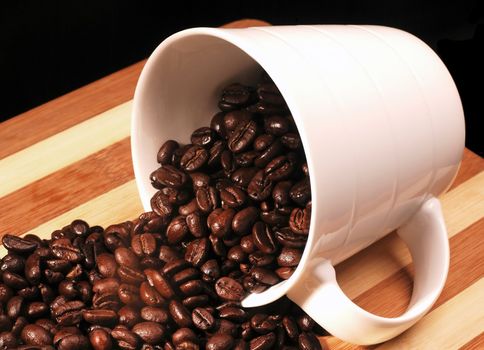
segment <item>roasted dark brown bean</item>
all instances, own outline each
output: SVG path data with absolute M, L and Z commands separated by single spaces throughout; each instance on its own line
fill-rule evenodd
M 276 341 L 276 338 L 275 333 L 271 332 L 266 334 L 259 336 L 255 338 L 250 341 L 250 350 L 264 350 L 271 349 L 274 345 Z
M 38 247 L 38 243 L 13 235 L 7 234 L 2 237 L 2 243 L 6 249 L 10 252 L 21 254 L 27 254 L 32 252 Z
M 303 350 L 322 350 L 321 344 L 317 338 L 313 333 L 304 332 L 299 335 L 298 340 L 298 344 L 300 349 Z
M 298 208 L 294 208 L 291 213 L 289 221 L 289 225 L 292 231 L 298 234 L 305 235 L 309 233 L 310 220 L 311 216 L 311 212 L 310 208 L 303 208 L 305 209 Z
M 160 324 L 155 322 L 142 322 L 135 325 L 132 329 L 133 333 L 139 336 L 143 342 L 149 344 L 154 345 L 159 344 L 164 337 L 166 331 L 164 327 Z
M 27 345 L 39 346 L 43 346 L 52 345 L 53 339 L 51 334 L 46 330 L 40 326 L 34 324 L 30 324 L 25 326 L 22 330 L 20 337 L 23 342 Z
M 302 256 L 302 252 L 300 249 L 294 248 L 284 247 L 281 251 L 281 252 L 277 258 L 277 262 L 279 266 L 288 267 L 294 267 L 298 265 L 299 265 Z
M 276 242 L 270 228 L 265 224 L 260 221 L 255 223 L 252 229 L 252 235 L 254 243 L 261 252 L 268 254 L 270 254 L 275 252 L 277 248 Z
M 217 333 L 209 338 L 206 345 L 206 350 L 229 350 L 233 348 L 234 344 L 234 338 L 230 335 L 221 333 Z
M 218 296 L 223 299 L 226 300 L 241 301 L 244 295 L 244 291 L 242 285 L 235 280 L 231 278 L 227 277 L 223 277 L 218 279 L 215 285 L 215 289 Z
M 174 322 L 180 327 L 188 327 L 192 326 L 192 322 L 190 313 L 186 307 L 180 302 L 177 300 L 172 300 L 169 304 L 169 312 Z
M 201 239 L 196 239 L 190 242 L 187 246 L 185 256 L 185 260 L 193 265 L 198 267 L 202 265 L 207 259 L 209 253 L 210 243 L 207 238 L 199 238 Z
M 179 188 L 186 184 L 188 177 L 184 172 L 171 165 L 164 165 L 153 172 L 150 176 L 152 184 L 156 187 L 159 188 L 163 186 L 167 186 L 177 188 Z
M 92 330 L 89 334 L 89 338 L 91 345 L 94 350 L 110 350 L 114 347 L 113 346 L 112 340 L 110 334 L 105 330 L 100 328 Z
M 251 121 L 240 122 L 234 130 L 229 138 L 228 142 L 228 146 L 231 151 L 235 153 L 238 153 L 244 150 L 250 145 L 252 144 L 254 140 L 257 135 L 258 130 L 257 129 L 257 125 L 255 121 L 251 120 Z
M 260 170 L 253 177 L 248 185 L 247 190 L 249 196 L 253 199 L 257 201 L 262 201 L 266 199 L 270 196 L 273 186 L 273 182 L 265 176 L 264 170 Z

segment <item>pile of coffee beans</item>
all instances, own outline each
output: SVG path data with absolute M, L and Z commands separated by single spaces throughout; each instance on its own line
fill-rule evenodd
M 211 350 L 322 349 L 317 337 L 325 331 L 287 297 L 262 307 L 248 309 L 241 307 L 241 301 L 248 293 L 259 292 L 291 276 L 301 257 L 308 236 L 311 207 L 309 176 L 300 138 L 283 98 L 272 81 L 265 76 L 256 87 L 233 84 L 224 89 L 219 104 L 221 112 L 213 116 L 210 127 L 195 129 L 187 146 L 172 140 L 165 142 L 157 153 L 160 167 L 151 174 L 152 185 L 158 190 L 151 200 L 152 211 L 141 214 L 137 219 L 103 228 L 78 220 L 51 234 L 51 239 L 41 239 L 33 234 L 20 237 L 7 234 L 1 239 L 8 253 L 0 262 L 0 349 L 159 349 L 170 350 L 207 349 Z

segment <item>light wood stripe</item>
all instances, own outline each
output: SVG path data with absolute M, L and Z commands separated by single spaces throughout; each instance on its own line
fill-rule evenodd
M 130 152 L 130 139 L 126 138 L 87 157 L 5 196 L 0 198 L 0 207 L 2 211 L 0 223 L 0 235 L 7 233 L 19 235 L 69 210 L 129 181 L 134 177 Z
M 35 234 L 43 238 L 49 238 L 52 231 L 53 231 L 71 223 L 75 219 L 81 218 L 93 225 L 100 225 L 106 227 L 111 224 L 119 223 L 124 221 L 133 219 L 143 212 L 142 206 L 138 196 L 135 181 L 132 180 L 79 206 L 60 215 L 53 219 L 42 224 L 26 233 Z M 0 250 L 0 256 L 4 256 L 6 252 L 5 248 L 1 245 Z
M 484 275 L 484 234 L 484 220 L 483 218 L 450 239 L 450 263 L 449 272 L 444 290 L 434 306 L 434 308 L 450 299 L 466 288 L 474 283 Z M 406 308 L 411 296 L 413 285 L 413 265 L 409 264 L 399 270 L 391 276 L 381 281 L 376 285 L 360 294 L 354 301 L 356 303 L 368 311 L 387 317 L 394 317 L 400 315 Z
M 385 343 L 377 348 L 378 350 L 395 349 L 434 349 L 451 350 L 456 349 L 465 344 L 481 333 L 484 328 L 484 298 L 482 298 L 482 290 L 484 290 L 484 280 L 482 277 L 480 280 L 464 290 L 455 297 L 431 312 L 410 329 L 396 338 Z
M 405 245 L 396 234 L 394 232 L 351 258 L 351 260 L 343 262 L 336 267 L 339 284 L 350 298 L 355 298 L 364 291 L 369 289 L 411 262 L 411 257 Z M 482 172 L 442 196 L 441 200 L 449 238 L 455 235 L 484 216 L 484 172 Z
M 106 227 L 109 225 L 119 223 L 128 220 L 132 220 L 143 212 L 142 206 L 138 196 L 136 185 L 134 180 L 132 180 L 120 186 L 59 216 L 54 219 L 44 223 L 36 228 L 27 232 L 36 234 L 42 236 L 46 233 L 50 234 L 54 230 L 68 224 L 75 219 L 81 218 L 93 225 L 99 225 Z
M 95 117 L 87 120 L 1 160 L 0 161 L 0 197 L 4 196 L 58 170 L 129 136 L 130 128 L 131 100 Z M 60 149 L 59 145 L 64 145 Z

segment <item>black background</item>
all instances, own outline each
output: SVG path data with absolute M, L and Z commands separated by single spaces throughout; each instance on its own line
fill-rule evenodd
M 2 0 L 0 6 L 0 73 L 2 88 L 0 103 L 0 121 L 11 117 L 147 57 L 160 42 L 169 35 L 182 29 L 197 26 L 218 26 L 233 20 L 244 18 L 256 18 L 275 24 L 320 24 L 343 23 L 388 25 L 408 31 L 420 37 L 438 53 L 449 69 L 457 85 L 463 101 L 466 117 L 467 147 L 484 156 L 479 120 L 484 115 L 484 99 L 482 85 L 484 74 L 484 18 L 483 0 L 462 0 L 449 2 L 430 0 L 383 0 L 373 1 L 351 0 L 317 1 L 227 1 L 223 2 L 205 1 L 190 2 L 186 1 L 120 1 L 110 0 L 88 1 L 59 0 L 55 1 L 34 1 Z

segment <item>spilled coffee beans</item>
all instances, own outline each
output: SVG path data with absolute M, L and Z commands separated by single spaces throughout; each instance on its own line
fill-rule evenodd
M 0 349 L 71 349 L 75 350 L 144 349 L 180 350 L 185 349 L 237 350 L 282 349 L 322 349 L 316 336 L 325 332 L 296 305 L 286 297 L 263 307 L 244 309 L 240 302 L 249 293 L 262 291 L 290 277 L 300 261 L 309 231 L 311 211 L 311 191 L 304 151 L 292 117 L 275 84 L 265 75 L 255 88 L 235 83 L 223 89 L 218 105 L 221 111 L 212 118 L 210 125 L 195 129 L 187 146 L 170 139 L 161 146 L 156 158 L 160 166 L 149 176 L 156 192 L 151 201 L 152 211 L 141 214 L 137 219 L 103 228 L 78 220 L 52 233 L 50 240 L 28 235 L 22 238 L 7 234 L 2 237 L 2 243 L 9 252 L 0 262 Z

